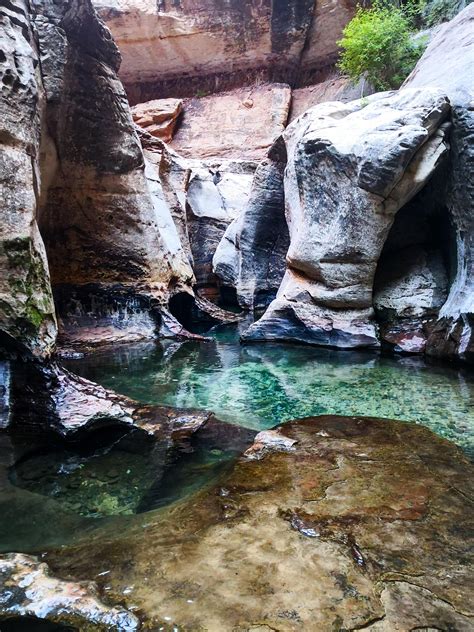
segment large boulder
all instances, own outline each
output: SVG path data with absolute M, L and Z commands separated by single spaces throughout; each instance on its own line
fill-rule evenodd
M 445 121 L 450 109 L 448 99 L 438 90 L 407 90 L 402 92 L 383 93 L 347 104 L 329 103 L 314 107 L 290 125 L 282 136 L 288 159 L 284 179 L 286 214 L 290 236 L 290 246 L 286 257 L 287 269 L 277 296 L 261 319 L 243 335 L 246 340 L 285 339 L 347 348 L 361 346 L 375 347 L 379 345 L 373 311 L 373 284 L 378 261 L 397 212 L 421 190 L 447 154 Z
M 420 61 L 405 82 L 403 88 L 440 88 L 449 98 L 452 106 L 451 161 L 446 199 L 446 204 L 455 233 L 456 255 L 454 278 L 448 297 L 440 311 L 438 322 L 428 340 L 427 352 L 432 355 L 454 359 L 458 358 L 472 361 L 474 356 L 474 121 L 472 102 L 474 95 L 474 4 L 470 4 L 450 22 L 442 26 L 431 41 Z
M 139 104 L 132 108 L 132 114 L 134 122 L 153 136 L 167 142 L 171 142 L 180 115 L 183 109 L 181 99 L 169 99 L 158 99 Z

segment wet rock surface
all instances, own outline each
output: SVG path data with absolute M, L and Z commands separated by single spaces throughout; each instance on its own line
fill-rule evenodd
M 67 582 L 52 576 L 46 564 L 39 561 L 36 557 L 18 554 L 0 555 L 0 622 L 14 620 L 26 630 L 37 621 L 43 620 L 65 626 L 63 630 L 88 630 L 126 632 L 133 632 L 139 628 L 139 621 L 133 614 L 120 607 L 110 607 L 102 603 L 97 593 L 97 588 L 92 582 L 84 583 Z
M 56 363 L 42 364 L 27 362 L 13 361 L 4 366 L 10 373 L 4 387 L 9 391 L 4 395 L 8 406 L 7 424 L 3 427 L 12 433 L 40 436 L 52 435 L 70 441 L 82 441 L 95 432 L 116 431 L 118 436 L 133 432 L 138 444 L 147 438 L 167 442 L 176 432 L 181 436 L 191 435 L 210 420 L 211 413 L 197 410 L 144 405 L 72 373 Z
M 54 291 L 73 298 L 74 291 L 92 294 L 89 286 L 93 286 L 99 312 L 120 312 L 115 303 L 123 303 L 123 296 L 133 303 L 131 329 L 142 326 L 149 336 L 153 326 L 153 316 L 159 320 L 159 309 L 174 291 L 192 291 L 193 274 L 171 214 L 171 209 L 159 199 L 159 192 L 147 176 L 144 157 L 124 90 L 117 76 L 120 63 L 120 54 L 108 30 L 98 18 L 90 2 L 81 0 L 66 5 L 37 0 L 32 5 L 32 21 L 37 32 L 46 104 L 45 126 L 42 132 L 45 140 L 43 168 L 49 175 L 50 186 L 40 208 L 40 229 L 45 240 Z M 77 297 L 77 320 L 95 313 Z M 58 303 L 60 317 L 70 315 L 66 299 Z M 125 307 L 116 320 L 126 320 L 127 311 Z M 127 328 L 119 330 L 118 338 L 123 338 Z M 112 330 L 115 320 L 111 318 L 109 324 Z M 136 314 L 141 322 L 133 323 Z
M 56 334 L 56 323 L 47 260 L 43 241 L 38 230 L 37 217 L 38 198 L 46 186 L 40 174 L 40 134 L 42 81 L 38 68 L 39 62 L 29 18 L 29 4 L 20 0 L 15 0 L 0 7 L 0 190 L 2 201 L 2 212 L 0 224 L 0 334 L 2 346 L 15 340 L 17 345 L 39 357 L 49 356 L 53 348 Z
M 141 520 L 137 517 L 118 533 L 106 527 L 76 546 L 47 553 L 47 562 L 55 572 L 75 580 L 94 577 L 109 600 L 136 606 L 141 619 L 149 625 L 173 625 L 188 629 L 352 630 L 367 629 L 390 632 L 396 629 L 438 628 L 465 631 L 472 629 L 472 559 L 469 550 L 469 531 L 472 521 L 472 467 L 457 448 L 423 428 L 387 420 L 353 417 L 318 417 L 289 422 L 278 429 L 279 439 L 260 437 L 258 443 L 266 448 L 259 458 L 242 457 L 218 485 Z

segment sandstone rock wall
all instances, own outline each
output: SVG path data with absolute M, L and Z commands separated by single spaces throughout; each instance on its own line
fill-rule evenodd
M 28 3 L 21 0 L 15 0 L 0 6 L 0 191 L 2 202 L 0 217 L 0 345 L 15 341 L 24 349 L 40 357 L 49 355 L 55 342 L 56 324 L 48 268 L 44 246 L 38 230 L 38 204 L 43 186 L 39 166 L 41 121 L 44 103 L 38 57 L 30 24 Z
M 47 114 L 43 135 L 51 140 L 43 155 L 43 169 L 51 172 L 49 189 L 40 211 L 40 229 L 45 240 L 58 309 L 65 322 L 66 329 L 95 327 L 88 317 L 91 313 L 96 320 L 94 337 L 105 335 L 104 326 L 112 337 L 116 323 L 122 322 L 120 337 L 154 335 L 159 322 L 158 305 L 165 305 L 170 294 L 177 291 L 192 291 L 193 274 L 168 207 L 159 200 L 152 184 L 146 175 L 143 151 L 135 131 L 126 96 L 116 74 L 120 64 L 120 55 L 108 31 L 98 19 L 90 2 L 77 0 L 68 4 L 55 4 L 40 0 L 32 3 L 46 94 Z
M 438 87 L 447 94 L 452 104 L 451 165 L 447 196 L 447 205 L 455 234 L 456 248 L 455 276 L 447 300 L 441 309 L 439 321 L 428 342 L 428 353 L 441 357 L 474 359 L 474 113 L 472 107 L 474 96 L 474 5 L 470 4 L 450 22 L 440 28 L 412 73 L 405 82 L 404 87 Z
M 329 0 L 322 3 L 314 0 L 232 0 L 228 2 L 204 0 L 158 0 L 94 0 L 94 4 L 112 32 L 124 58 L 120 76 L 133 103 L 166 96 L 195 96 L 203 91 L 210 92 L 222 91 L 263 81 L 284 82 L 298 86 L 304 81 L 319 78 L 334 64 L 337 54 L 337 43 L 343 27 L 353 15 L 355 4 L 350 0 Z

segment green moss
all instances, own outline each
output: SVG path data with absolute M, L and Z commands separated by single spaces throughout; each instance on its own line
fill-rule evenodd
M 25 312 L 27 319 L 35 326 L 38 330 L 42 324 L 44 320 L 44 314 L 40 312 L 36 306 L 29 301 L 27 304 Z
M 54 310 L 48 274 L 41 256 L 35 249 L 31 237 L 19 237 L 2 242 L 3 253 L 7 260 L 10 271 L 8 278 L 11 299 L 8 304 L 3 300 L 1 307 L 5 319 L 9 324 L 10 329 L 15 330 L 15 334 L 18 338 L 35 336 L 43 324 L 51 315 Z

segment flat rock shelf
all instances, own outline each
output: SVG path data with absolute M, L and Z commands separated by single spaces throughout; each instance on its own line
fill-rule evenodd
M 94 579 L 97 593 L 109 602 L 132 610 L 145 629 L 182 630 L 313 630 L 324 631 L 365 629 L 380 632 L 417 629 L 472 630 L 472 552 L 468 536 L 472 527 L 472 466 L 459 448 L 418 425 L 373 418 L 325 416 L 292 421 L 273 431 L 264 431 L 218 482 L 162 509 L 104 524 L 101 529 L 79 533 L 74 545 L 49 549 L 43 557 L 52 574 L 83 586 L 85 580 Z M 136 629 L 117 625 L 105 629 Z

